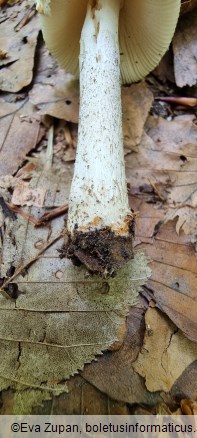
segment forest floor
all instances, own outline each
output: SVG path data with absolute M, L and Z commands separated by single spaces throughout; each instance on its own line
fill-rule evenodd
M 197 237 L 197 17 L 196 1 L 191 2 L 194 8 L 181 17 L 170 49 L 154 72 L 141 82 L 122 88 L 123 124 L 126 170 L 130 206 L 136 213 L 135 260 L 112 280 L 89 276 L 83 268 L 72 267 L 69 261 L 59 257 L 65 237 L 64 229 L 76 151 L 79 105 L 78 83 L 72 76 L 60 69 L 47 50 L 41 35 L 39 21 L 33 1 L 17 1 L 1 2 L 0 21 L 0 241 L 1 248 L 0 341 L 1 358 L 0 369 L 0 414 L 125 414 L 176 413 L 197 414 L 197 266 L 196 259 Z

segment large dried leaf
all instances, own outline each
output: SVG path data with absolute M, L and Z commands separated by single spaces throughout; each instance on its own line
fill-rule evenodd
M 197 11 L 193 11 L 192 13 L 185 16 L 181 19 L 176 33 L 173 40 L 174 62 L 174 68 L 176 83 L 179 87 L 183 87 L 187 85 L 192 86 L 197 83 L 197 29 L 196 25 L 197 19 Z
M 143 379 L 135 371 L 132 365 L 139 353 L 142 345 L 145 330 L 144 317 L 145 307 L 142 301 L 138 307 L 133 307 L 130 311 L 127 321 L 127 332 L 123 344 L 119 350 L 114 352 L 109 352 L 96 360 L 98 361 L 85 366 L 84 370 L 82 373 L 83 377 L 106 394 L 114 399 L 132 404 L 136 403 L 152 405 L 158 402 L 159 398 L 159 394 L 150 394 L 146 388 Z
M 196 400 L 197 398 L 197 360 L 194 361 L 194 362 L 185 369 L 181 375 L 176 381 L 173 386 L 171 390 L 171 396 L 174 401 L 179 402 L 183 399 L 192 400 Z
M 32 103 L 36 106 L 39 111 L 39 114 L 45 115 L 45 114 L 61 119 L 75 123 L 78 123 L 79 103 L 79 97 L 78 82 L 73 80 L 73 77 L 69 74 L 65 73 L 62 69 L 58 69 L 55 74 L 51 75 L 50 80 L 46 78 L 46 83 L 39 84 L 35 84 L 29 94 Z
M 17 171 L 19 165 L 23 162 L 26 155 L 31 150 L 35 148 L 40 139 L 40 119 L 35 117 L 22 119 L 17 113 L 15 116 L 13 115 L 0 119 L 0 176 L 11 174 Z
M 190 115 L 177 117 L 171 122 L 161 118 L 149 117 L 146 126 L 147 134 L 142 135 L 141 146 L 137 154 L 130 154 L 126 159 L 127 177 L 131 186 L 131 193 L 134 194 L 141 192 L 142 195 L 146 194 L 146 200 L 150 200 L 154 190 L 157 195 L 157 201 L 167 201 L 165 206 L 166 220 L 169 220 L 179 216 L 179 225 L 177 225 L 177 232 L 182 226 L 193 242 L 196 240 L 196 217 L 195 217 L 197 185 L 197 162 L 196 149 L 197 127 L 194 121 L 194 116 Z M 184 223 L 181 217 L 183 213 Z
M 129 152 L 139 146 L 143 131 L 144 125 L 151 107 L 153 99 L 153 95 L 144 82 L 139 82 L 141 83 L 131 85 L 130 87 L 122 87 L 122 100 L 123 122 L 123 129 L 124 145 L 127 152 Z
M 146 314 L 146 330 L 143 347 L 138 357 L 133 366 L 136 371 L 145 378 L 146 386 L 149 391 L 170 391 L 174 383 L 181 375 L 184 370 L 193 362 L 197 359 L 197 345 L 188 340 L 171 322 L 156 309 L 150 307 Z
M 137 297 L 140 287 L 145 281 L 150 272 L 146 259 L 142 252 L 137 252 L 134 260 L 124 267 L 114 279 L 105 280 L 99 277 L 88 277 L 84 269 L 75 267 L 67 260 L 60 260 L 57 251 L 63 242 L 59 241 L 49 249 L 30 267 L 28 271 L 17 277 L 17 283 L 21 293 L 15 303 L 1 295 L 0 300 L 1 325 L 0 332 L 2 361 L 0 366 L 1 386 L 2 390 L 10 386 L 20 389 L 27 387 L 59 393 L 66 390 L 66 380 L 99 354 L 124 336 L 125 328 L 125 319 L 129 306 L 136 302 Z M 36 255 L 38 247 L 44 246 L 47 236 L 47 230 L 34 228 L 22 218 L 18 217 L 16 221 L 7 221 L 3 247 L 1 272 L 1 276 L 5 276 L 8 269 L 13 262 L 17 268 Z M 42 171 L 41 165 L 32 181 L 31 185 L 48 189 L 44 207 L 56 206 L 66 202 L 68 196 L 71 177 L 70 168 L 53 167 L 52 171 Z M 51 239 L 60 232 L 64 223 L 62 218 L 54 220 Z M 37 210 L 33 208 L 30 212 L 36 214 Z
M 86 381 L 80 376 L 80 375 L 76 375 L 69 380 L 68 385 L 69 392 L 52 398 L 45 393 L 45 400 L 42 392 L 38 390 L 24 390 L 23 392 L 5 391 L 1 392 L 1 399 L 2 405 L 0 409 L 0 414 L 3 415 L 17 414 L 32 415 L 84 415 L 104 415 L 107 413 L 110 415 L 129 415 L 129 410 L 126 404 L 113 400 L 108 397 Z
M 196 298 L 197 296 L 197 286 L 196 281 L 197 269 L 195 249 L 188 238 L 182 230 L 178 236 L 176 233 L 176 221 L 171 221 L 163 226 L 162 210 L 158 210 L 155 206 L 149 205 L 132 197 L 131 203 L 139 212 L 141 219 L 137 221 L 136 234 L 136 242 L 137 248 L 142 248 L 151 259 L 152 276 L 147 283 L 144 294 L 148 300 L 154 300 L 159 309 L 166 313 L 169 317 L 182 331 L 188 338 L 195 342 L 197 339 L 197 326 L 196 322 L 197 304 Z
M 17 92 L 31 83 L 33 76 L 34 58 L 38 35 L 40 28 L 38 16 L 34 16 L 33 18 L 17 31 L 15 27 L 30 9 L 33 5 L 34 1 L 29 1 L 25 0 L 19 4 L 14 5 L 13 7 L 6 10 L 6 15 L 0 12 L 1 25 L 0 48 L 7 53 L 6 57 L 0 61 L 0 89 L 6 91 L 13 92 Z

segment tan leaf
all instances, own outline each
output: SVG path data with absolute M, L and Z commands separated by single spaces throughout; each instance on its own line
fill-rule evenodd
M 182 373 L 197 357 L 197 346 L 186 338 L 184 336 L 172 323 L 155 308 L 149 308 L 146 314 L 145 320 L 146 322 L 146 331 L 144 339 L 144 343 L 141 352 L 133 366 L 136 371 L 145 378 L 146 386 L 149 391 L 161 391 L 169 392 L 174 383 Z
M 152 269 L 152 277 L 147 283 L 147 287 L 145 287 L 145 296 L 150 300 L 154 300 L 158 308 L 168 315 L 171 320 L 175 323 L 190 340 L 196 342 L 197 336 L 196 314 L 197 310 L 196 298 L 197 294 L 197 286 L 196 281 L 197 269 L 195 249 L 189 241 L 188 237 L 181 231 L 179 237 L 176 233 L 176 221 L 173 220 L 164 225 L 160 224 L 155 236 L 146 243 L 141 246 L 146 250 L 146 254 L 153 260 L 150 265 Z M 147 242 L 142 236 L 141 241 Z M 146 222 L 144 219 L 144 229 L 146 226 Z
M 35 117 L 23 119 L 18 115 L 13 116 L 9 116 L 1 119 L 0 122 L 0 176 L 11 174 L 17 171 L 19 165 L 23 162 L 26 155 L 30 150 L 35 148 L 40 139 L 40 123 L 39 119 Z M 14 159 L 10 159 L 11 155 Z
M 153 395 L 148 393 L 144 384 L 143 380 L 133 369 L 132 365 L 139 353 L 142 343 L 145 329 L 144 322 L 144 313 L 146 305 L 144 305 L 142 299 L 138 305 L 138 306 L 132 308 L 129 313 L 127 320 L 127 333 L 124 339 L 124 341 L 119 351 L 100 356 L 97 361 L 85 366 L 82 374 L 84 378 L 98 388 L 98 389 L 114 399 L 126 402 L 131 404 L 138 403 L 148 405 L 153 397 L 152 401 L 157 402 L 159 398 L 158 394 Z
M 39 84 L 35 84 L 29 94 L 32 102 L 39 110 L 39 114 L 47 114 L 57 118 L 66 120 L 74 123 L 78 123 L 79 105 L 79 96 L 78 81 L 74 81 L 72 76 L 61 69 L 58 69 L 50 78 L 50 84 L 46 78 L 46 83 Z
M 153 99 L 153 95 L 144 82 L 140 82 L 139 84 L 134 84 L 129 87 L 122 87 L 122 100 L 123 122 L 123 130 L 124 146 L 128 152 L 135 148 L 139 146 L 143 131 L 144 125 L 151 107 Z
M 18 205 L 25 206 L 23 205 L 30 206 L 42 207 L 44 203 L 44 199 L 47 191 L 40 188 L 35 189 L 31 189 L 28 183 L 21 181 L 16 185 L 16 186 L 13 193 L 11 201 L 13 204 Z
M 177 232 L 183 229 L 187 235 L 191 235 L 191 241 L 196 243 L 196 218 L 197 196 L 197 162 L 196 149 L 197 127 L 193 120 L 195 116 L 189 115 L 177 117 L 172 121 L 168 121 L 161 118 L 149 118 L 147 123 L 149 135 L 154 142 L 152 145 L 152 157 L 155 153 L 154 163 L 155 169 L 152 173 L 153 177 L 153 181 L 157 184 L 159 179 L 161 183 L 164 179 L 166 186 L 166 196 L 167 200 L 166 213 L 166 222 L 175 218 L 179 218 L 177 225 Z M 141 156 L 143 153 L 144 159 L 141 165 L 145 164 L 145 152 L 141 151 Z M 149 161 L 150 153 L 147 159 L 147 170 L 150 166 Z M 161 172 L 158 173 L 159 167 Z M 146 169 L 145 175 L 148 173 Z M 159 161 L 156 161 L 157 156 Z
M 176 218 L 177 219 L 178 218 L 176 225 L 176 231 L 179 236 L 181 230 L 183 230 L 185 234 L 191 236 L 190 239 L 192 243 L 196 244 L 197 227 L 197 223 L 196 208 L 190 208 L 190 206 L 186 206 L 182 208 L 169 209 L 167 213 L 165 218 L 165 222 L 167 222 Z

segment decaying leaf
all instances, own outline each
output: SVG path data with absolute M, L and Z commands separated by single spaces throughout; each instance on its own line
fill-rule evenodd
M 146 326 L 146 330 L 143 347 L 137 359 L 134 363 L 133 366 L 136 371 L 145 378 L 146 386 L 149 391 L 170 391 L 174 383 L 182 373 L 197 357 L 197 345 L 188 340 L 170 321 L 155 308 L 149 308 L 145 315 Z
M 176 83 L 179 87 L 183 87 L 187 85 L 192 86 L 197 83 L 197 30 L 196 26 L 197 16 L 197 11 L 193 11 L 193 12 L 185 16 L 181 19 L 176 33 L 173 40 L 174 62 L 174 68 Z
M 129 87 L 122 87 L 122 98 L 123 120 L 123 127 L 124 145 L 127 152 L 129 152 L 139 146 L 143 131 L 143 128 L 152 104 L 153 96 L 151 92 L 143 81 L 138 84 L 134 84 Z
M 197 217 L 196 208 L 192 208 L 188 205 L 179 208 L 169 209 L 167 214 L 166 215 L 165 222 L 175 219 L 177 220 L 176 227 L 176 231 L 179 236 L 181 230 L 183 230 L 185 234 L 190 236 L 190 241 L 194 244 L 196 248 L 197 242 Z
M 196 209 L 197 203 L 196 199 L 197 193 L 197 161 L 196 150 L 197 128 L 192 115 L 176 117 L 173 121 L 168 121 L 161 118 L 154 119 L 150 117 L 147 123 L 148 134 L 154 142 L 152 145 L 152 150 L 153 164 L 156 168 L 152 172 L 152 179 L 156 184 L 165 182 L 166 199 L 167 203 L 166 210 L 166 221 L 179 216 L 179 222 L 177 225 L 177 233 L 182 227 L 187 235 L 191 235 L 191 241 L 195 243 L 196 239 Z M 148 161 L 145 175 L 150 172 L 148 170 L 150 166 Z M 141 155 L 146 153 L 141 150 Z M 142 165 L 142 167 L 145 161 L 145 156 Z M 148 142 L 145 143 L 147 148 Z M 149 152 L 149 157 L 152 155 Z
M 79 92 L 78 81 L 74 80 L 72 76 L 61 69 L 57 69 L 57 72 L 50 77 L 50 82 L 46 77 L 46 83 L 39 84 L 35 84 L 29 94 L 32 102 L 37 108 L 42 115 L 47 114 L 57 118 L 66 120 L 74 123 L 78 123 L 79 105 Z
M 21 181 L 19 181 L 14 190 L 11 201 L 13 204 L 18 205 L 25 206 L 23 205 L 29 206 L 42 207 L 44 203 L 44 199 L 46 194 L 46 191 L 40 188 L 34 189 L 29 188 L 29 183 Z
M 109 352 L 101 357 L 99 357 L 97 361 L 85 366 L 82 376 L 93 385 L 113 399 L 126 402 L 131 404 L 138 403 L 150 405 L 157 403 L 160 397 L 159 394 L 150 394 L 146 388 L 143 379 L 135 371 L 132 365 L 139 353 L 142 345 L 145 330 L 144 319 L 145 306 L 142 300 L 137 306 L 132 308 L 129 313 L 127 320 L 127 333 L 120 349 L 115 352 Z
M 196 342 L 197 338 L 197 331 L 196 316 L 197 306 L 196 301 L 197 289 L 196 280 L 197 270 L 195 249 L 183 231 L 178 236 L 176 233 L 176 221 L 175 220 L 164 225 L 160 224 L 155 236 L 148 240 L 141 236 L 141 246 L 146 252 L 152 260 L 151 266 L 152 270 L 152 276 L 148 281 L 144 295 L 150 300 L 154 300 L 158 308 L 162 310 L 190 340 Z M 143 221 L 143 227 L 146 228 L 146 220 Z
M 23 161 L 27 153 L 31 150 L 35 148 L 40 139 L 40 120 L 36 117 L 22 119 L 17 113 L 14 117 L 13 115 L 0 119 L 0 176 L 11 174 L 17 171 L 18 167 Z M 14 159 L 10 160 L 11 154 Z
M 196 400 L 197 398 L 197 360 L 195 360 L 192 364 L 187 367 L 181 375 L 176 381 L 173 386 L 170 394 L 172 398 L 173 402 L 179 403 L 184 399 Z
M 7 18 L 4 14 L 1 24 L 1 29 L 0 46 L 3 51 L 7 52 L 7 56 L 0 60 L 0 89 L 4 91 L 17 92 L 26 86 L 29 85 L 33 77 L 34 57 L 38 35 L 40 29 L 38 16 L 34 16 L 30 21 L 17 32 L 15 30 L 16 25 L 24 15 L 24 11 L 26 11 L 32 7 L 35 1 L 28 1 L 26 0 L 21 3 L 14 6 L 11 10 L 7 9 Z M 9 14 L 15 15 L 15 20 L 9 18 Z

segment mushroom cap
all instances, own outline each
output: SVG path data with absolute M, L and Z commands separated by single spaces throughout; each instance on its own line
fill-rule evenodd
M 181 0 L 124 0 L 123 5 L 120 11 L 119 26 L 120 59 L 121 78 L 123 84 L 135 82 L 141 79 L 157 66 L 160 60 L 168 48 L 172 39 L 175 29 L 179 14 Z M 78 75 L 79 65 L 80 38 L 83 25 L 86 15 L 88 0 L 37 0 L 37 5 L 43 4 L 42 10 L 48 12 L 48 6 L 51 10 L 51 14 L 41 14 L 41 23 L 44 38 L 49 49 L 52 54 L 57 60 L 59 65 L 74 75 Z

